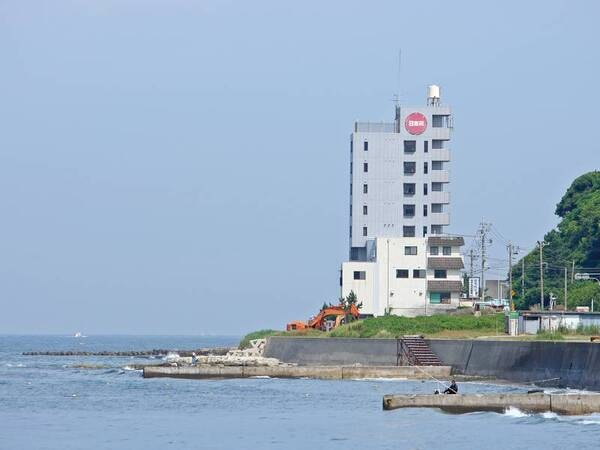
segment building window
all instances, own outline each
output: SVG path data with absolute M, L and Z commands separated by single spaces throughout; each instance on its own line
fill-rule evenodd
M 432 149 L 443 149 L 444 147 L 444 140 L 432 140 Z
M 356 280 L 366 280 L 366 271 L 354 271 L 353 274 L 353 279 Z
M 368 215 L 368 207 L 367 205 L 363 205 L 363 215 Z
M 439 279 L 446 279 L 447 277 L 447 270 L 443 269 L 438 269 L 434 270 L 434 278 Z
M 404 195 L 406 196 L 410 196 L 415 195 L 416 187 L 415 183 L 405 183 L 403 184 L 404 190 Z
M 403 226 L 403 237 L 415 237 L 415 227 L 413 226 Z
M 412 140 L 405 140 L 404 143 L 404 153 L 415 153 L 416 151 L 416 141 Z
M 413 272 L 413 278 L 426 278 L 426 270 L 420 269 L 414 269 Z
M 353 174 L 353 162 L 350 162 L 350 174 Z
M 439 203 L 434 203 L 431 205 L 431 209 L 432 213 L 442 213 L 443 211 L 443 205 Z
M 354 205 L 350 204 L 350 215 L 351 217 L 353 213 L 352 212 L 352 208 L 353 210 L 352 206 Z
M 415 174 L 416 170 L 416 162 L 404 162 L 404 174 L 406 175 Z
M 447 126 L 448 120 L 448 116 L 446 115 L 434 115 L 436 114 L 432 115 L 432 127 L 436 128 L 445 127 Z
M 350 225 L 349 230 L 349 237 L 352 238 L 352 225 Z
M 406 246 L 404 247 L 405 251 L 405 255 L 417 255 L 417 247 L 415 246 Z
M 426 217 L 427 217 L 428 213 L 428 208 L 427 204 L 424 204 L 423 207 L 423 216 Z
M 396 269 L 396 278 L 409 278 L 409 270 L 405 269 Z
M 351 139 L 350 144 L 350 151 L 352 155 L 353 152 L 353 142 Z
M 424 141 L 424 153 L 428 153 L 429 146 L 428 145 L 429 141 L 425 140 L 427 141 Z
M 414 217 L 415 215 L 415 205 L 413 204 L 406 204 L 408 205 L 403 205 L 403 216 L 406 218 Z
M 363 145 L 364 151 L 368 151 L 368 141 L 364 141 Z
M 363 172 L 366 172 L 364 173 L 368 172 L 368 163 L 363 163 Z
M 423 237 L 426 237 L 427 233 L 427 226 L 423 226 Z
M 443 191 L 443 183 L 439 182 L 432 182 L 432 186 L 431 190 L 434 192 L 439 192 Z
M 363 236 L 367 236 L 368 232 L 367 234 L 367 227 L 365 227 L 367 226 L 363 227 Z
M 424 162 L 424 174 L 428 174 L 428 162 Z
M 432 170 L 443 170 L 443 162 L 441 161 L 432 161 Z
M 449 292 L 432 292 L 428 295 L 430 295 L 430 303 L 433 304 L 450 304 L 451 302 L 451 296 Z
M 437 235 L 442 234 L 443 231 L 442 227 L 444 226 L 440 225 L 431 225 L 431 233 Z
M 428 185 L 426 182 L 423 186 L 423 193 L 424 195 L 428 195 Z
M 438 255 L 439 253 L 439 247 L 435 246 L 431 246 L 433 247 L 430 247 L 430 254 L 433 255 Z
M 445 246 L 442 248 L 442 252 L 444 256 L 450 256 L 451 254 L 451 247 L 449 246 Z
M 368 193 L 368 184 L 363 184 L 363 193 L 366 194 Z

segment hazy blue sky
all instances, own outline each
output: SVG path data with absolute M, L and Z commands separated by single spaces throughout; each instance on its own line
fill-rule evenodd
M 441 84 L 443 101 L 454 106 L 451 229 L 454 233 L 473 234 L 482 216 L 493 223 L 503 236 L 529 247 L 556 223 L 553 208 L 574 177 L 600 167 L 600 147 L 594 133 L 600 119 L 598 1 L 481 2 L 433 1 L 307 1 L 97 0 L 45 1 L 0 0 L 0 332 L 17 333 L 240 333 L 257 328 L 282 327 L 288 320 L 308 318 L 323 302 L 337 299 L 339 264 L 347 257 L 349 137 L 354 120 L 393 120 L 392 96 L 396 89 L 398 48 L 403 49 L 402 98 L 407 103 L 423 104 L 427 83 Z M 504 249 L 498 244 L 494 254 L 503 257 Z

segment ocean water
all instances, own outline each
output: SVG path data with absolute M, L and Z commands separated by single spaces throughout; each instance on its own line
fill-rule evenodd
M 381 410 L 382 396 L 388 393 L 430 393 L 439 387 L 435 381 L 420 382 L 401 380 L 355 380 L 341 381 L 270 379 L 211 380 L 143 379 L 140 372 L 127 367 L 134 362 L 148 362 L 148 359 L 93 357 L 66 357 L 22 356 L 21 352 L 40 350 L 137 350 L 157 348 L 191 348 L 233 345 L 239 340 L 233 337 L 90 336 L 85 338 L 62 336 L 0 336 L 0 449 L 308 449 L 561 449 L 600 449 L 600 415 L 576 417 L 561 417 L 554 414 L 525 414 L 515 409 L 502 414 L 489 412 L 454 415 L 430 409 Z M 462 392 L 521 392 L 528 387 L 467 382 L 458 384 Z

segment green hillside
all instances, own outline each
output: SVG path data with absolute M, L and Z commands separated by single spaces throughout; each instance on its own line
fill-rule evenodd
M 593 297 L 600 311 L 600 288 L 597 281 L 577 281 L 571 282 L 573 261 L 575 266 L 575 272 L 589 271 L 595 269 L 600 273 L 600 172 L 594 171 L 578 177 L 572 184 L 556 207 L 555 214 L 562 219 L 556 228 L 545 235 L 544 240 L 548 245 L 544 247 L 543 254 L 546 265 L 544 273 L 544 292 L 545 304 L 548 305 L 550 291 L 556 296 L 559 304 L 564 304 L 564 267 L 568 268 L 568 298 L 569 308 L 580 305 L 589 305 Z M 521 261 L 513 268 L 513 289 L 517 294 L 515 298 L 517 307 L 526 308 L 540 303 L 539 272 L 539 251 L 537 248 L 525 256 L 525 296 L 521 295 L 522 272 Z

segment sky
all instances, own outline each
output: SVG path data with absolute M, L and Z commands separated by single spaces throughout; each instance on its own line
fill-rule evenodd
M 482 219 L 493 224 L 496 235 L 491 254 L 504 259 L 504 239 L 529 248 L 558 222 L 553 208 L 575 177 L 600 167 L 599 145 L 593 134 L 598 121 L 600 52 L 599 3 L 595 1 L 475 2 L 340 1 L 128 0 L 69 0 L 42 1 L 0 0 L 0 333 L 241 334 L 255 329 L 284 327 L 286 322 L 315 314 L 323 302 L 339 298 L 338 269 L 348 255 L 349 137 L 355 120 L 393 121 L 393 96 L 399 89 L 402 103 L 424 105 L 428 83 L 442 86 L 442 102 L 453 106 L 454 128 L 451 147 L 451 233 L 473 235 Z M 399 76 L 398 50 L 403 58 Z

